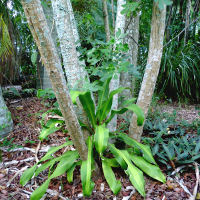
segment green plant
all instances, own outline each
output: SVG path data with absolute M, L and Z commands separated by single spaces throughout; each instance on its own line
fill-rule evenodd
M 144 115 L 141 109 L 136 105 L 132 103 L 135 99 L 130 100 L 125 102 L 122 108 L 118 110 L 111 110 L 113 96 L 118 93 L 122 92 L 125 88 L 121 87 L 113 91 L 109 92 L 109 85 L 111 78 L 110 78 L 103 82 L 101 80 L 99 83 L 101 89 L 98 90 L 98 104 L 96 108 L 90 92 L 91 91 L 71 91 L 71 97 L 74 104 L 76 104 L 76 99 L 79 98 L 85 112 L 86 112 L 91 125 L 90 127 L 84 124 L 80 120 L 80 125 L 84 128 L 88 129 L 90 133 L 87 140 L 88 152 L 88 159 L 84 161 L 80 160 L 79 156 L 77 151 L 68 151 L 59 157 L 53 157 L 52 154 L 65 146 L 72 145 L 71 140 L 58 147 L 54 147 L 48 151 L 46 155 L 36 164 L 23 173 L 20 180 L 20 184 L 24 185 L 31 179 L 34 174 L 36 176 L 45 169 L 49 167 L 49 172 L 48 179 L 31 194 L 31 199 L 40 199 L 46 191 L 51 180 L 52 179 L 65 173 L 67 173 L 67 180 L 72 183 L 73 179 L 73 172 L 76 166 L 80 165 L 81 178 L 84 196 L 90 196 L 95 185 L 91 179 L 92 173 L 95 167 L 94 162 L 96 160 L 101 161 L 104 176 L 114 194 L 117 194 L 121 188 L 121 184 L 119 180 L 116 180 L 115 175 L 112 169 L 114 167 L 121 167 L 128 175 L 131 182 L 141 195 L 145 197 L 144 181 L 143 172 L 152 177 L 162 182 L 165 182 L 165 177 L 160 170 L 153 157 L 149 146 L 140 143 L 130 138 L 126 134 L 119 132 L 110 132 L 106 127 L 107 125 L 116 114 L 122 114 L 128 110 L 132 110 L 137 116 L 138 125 L 142 125 L 144 120 Z M 49 119 L 46 124 L 40 135 L 40 139 L 43 139 L 60 128 L 55 125 L 58 124 L 63 125 L 63 120 L 57 119 Z M 114 138 L 129 146 L 131 148 L 116 148 L 116 145 L 109 141 Z M 48 112 L 54 112 L 60 118 L 61 114 L 59 109 L 54 109 Z
M 48 89 L 38 89 L 37 92 L 37 97 L 39 98 L 43 98 L 45 100 L 50 99 L 48 100 L 52 100 L 55 99 L 55 95 L 52 89 L 50 88 L 46 88 Z
M 200 159 L 200 136 L 195 134 L 187 133 L 189 132 L 198 130 L 197 131 L 198 134 L 199 128 L 200 120 L 195 120 L 191 123 L 184 121 L 177 122 L 176 117 L 176 113 L 175 110 L 172 114 L 155 112 L 157 114 L 150 115 L 146 122 L 144 126 L 144 130 L 147 136 L 143 138 L 143 142 L 151 146 L 153 154 L 158 161 L 166 166 L 168 170 L 173 169 L 177 166 L 181 164 L 192 163 L 195 161 Z
M 7 147 L 8 148 L 7 151 L 9 151 L 16 148 L 20 148 L 23 146 L 19 145 L 13 143 L 14 139 L 14 138 L 9 139 L 6 137 L 4 138 L 0 141 L 0 147 Z

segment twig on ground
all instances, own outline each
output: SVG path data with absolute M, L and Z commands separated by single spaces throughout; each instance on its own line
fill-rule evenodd
M 47 189 L 47 193 L 51 195 L 52 196 L 57 196 L 61 199 L 64 200 L 68 200 L 68 198 L 66 198 L 61 195 L 56 191 L 49 189 Z
M 38 157 L 37 156 L 39 150 L 41 145 L 41 141 L 39 141 L 38 145 L 35 151 L 35 159 L 37 164 L 39 161 Z
M 198 188 L 199 180 L 199 170 L 198 165 L 196 162 L 194 163 L 195 167 L 196 179 L 196 183 L 193 191 L 193 195 L 188 199 L 190 200 L 195 200 L 196 198 Z
M 25 171 L 28 167 L 29 166 L 26 166 L 22 168 L 22 169 L 15 173 L 15 175 L 8 181 L 7 186 L 8 187 L 9 187 L 11 183 L 21 172 Z
M 186 186 L 184 186 L 182 178 L 180 181 L 176 176 L 175 178 L 176 182 L 181 186 L 186 193 L 190 195 L 191 198 L 192 195 Z
M 35 158 L 33 157 L 29 158 L 27 158 L 23 160 L 18 160 L 20 161 L 14 160 L 9 162 L 3 163 L 5 167 L 9 166 L 10 165 L 15 165 L 19 163 L 25 162 L 29 162 L 35 160 Z

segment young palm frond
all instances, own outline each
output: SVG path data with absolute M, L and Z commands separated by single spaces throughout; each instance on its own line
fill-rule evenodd
M 0 15 L 0 59 L 2 59 L 2 60 L 7 57 L 8 57 L 11 53 L 12 55 L 13 47 L 10 37 L 7 26 L 4 21 L 2 15 Z

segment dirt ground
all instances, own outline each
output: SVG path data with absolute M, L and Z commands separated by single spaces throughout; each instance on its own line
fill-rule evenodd
M 2 162 L 0 164 L 0 200 L 12 200 L 10 199 L 23 200 L 30 199 L 30 195 L 47 177 L 47 172 L 41 173 L 38 177 L 33 179 L 23 188 L 19 183 L 20 176 L 26 167 L 30 167 L 35 163 L 37 158 L 40 159 L 45 153 L 50 146 L 62 144 L 65 141 L 63 133 L 58 131 L 50 136 L 48 140 L 43 142 L 39 145 L 38 135 L 40 131 L 40 125 L 38 122 L 41 118 L 42 113 L 48 109 L 36 98 L 26 98 L 28 99 L 10 100 L 7 102 L 14 121 L 14 129 L 8 138 L 8 141 L 13 139 L 12 145 L 14 148 L 9 151 L 7 147 L 0 147 L 1 151 Z M 121 180 L 122 186 L 122 191 L 116 196 L 114 196 L 103 177 L 102 177 L 95 181 L 96 184 L 93 192 L 91 198 L 83 198 L 82 189 L 79 170 L 75 171 L 73 184 L 67 183 L 66 176 L 53 179 L 47 192 L 43 199 L 49 199 L 53 200 L 62 199 L 98 199 L 129 200 L 139 200 L 144 199 L 135 191 L 127 177 L 122 171 L 118 170 L 116 172 L 117 179 Z M 180 200 L 189 199 L 193 193 L 196 183 L 196 176 L 194 167 L 189 166 L 185 166 L 185 171 L 181 172 L 179 171 L 173 175 L 167 175 L 165 169 L 162 169 L 167 177 L 167 182 L 163 184 L 148 177 L 146 177 L 146 200 Z M 193 105 L 182 107 L 175 105 L 166 105 L 161 107 L 161 112 L 172 112 L 175 108 L 177 111 L 177 119 L 184 118 L 185 120 L 192 121 L 199 116 L 198 111 L 194 108 L 198 105 Z M 198 192 L 196 199 L 200 199 Z

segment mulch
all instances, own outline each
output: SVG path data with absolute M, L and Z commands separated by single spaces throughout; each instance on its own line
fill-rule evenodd
M 47 173 L 46 171 L 42 173 L 37 177 L 33 179 L 24 187 L 19 184 L 20 176 L 24 168 L 33 166 L 36 162 L 35 157 L 35 153 L 39 142 L 38 137 L 41 127 L 39 122 L 42 114 L 48 109 L 44 104 L 46 103 L 34 97 L 30 98 L 6 101 L 11 112 L 14 123 L 14 129 L 10 134 L 7 141 L 13 139 L 12 145 L 13 149 L 7 151 L 6 147 L 1 147 L 1 151 L 2 163 L 0 163 L 0 200 L 6 200 L 10 199 L 23 200 L 30 199 L 30 195 L 38 186 L 42 184 L 47 177 Z M 113 195 L 106 182 L 103 176 L 96 180 L 95 181 L 95 188 L 90 198 L 83 197 L 79 169 L 75 169 L 74 182 L 71 184 L 68 183 L 65 175 L 58 178 L 53 179 L 50 184 L 48 192 L 43 199 L 49 199 L 53 200 L 62 199 L 93 199 L 93 200 L 97 199 L 129 200 L 140 200 L 145 199 L 137 192 L 136 192 L 125 173 L 120 170 L 116 170 L 116 177 L 122 182 L 122 189 L 117 196 Z M 165 168 L 161 166 L 161 168 L 167 176 L 167 182 L 163 184 L 148 177 L 145 177 L 146 185 L 145 187 L 146 191 L 146 200 L 180 200 L 189 199 L 190 195 L 188 193 L 192 194 L 196 183 L 196 178 L 195 169 L 192 167 L 186 167 L 184 171 L 179 172 L 172 176 L 167 175 Z M 59 131 L 49 137 L 49 139 L 41 143 L 40 148 L 37 155 L 39 159 L 46 153 L 41 150 L 48 147 L 62 144 L 65 140 L 64 134 Z

